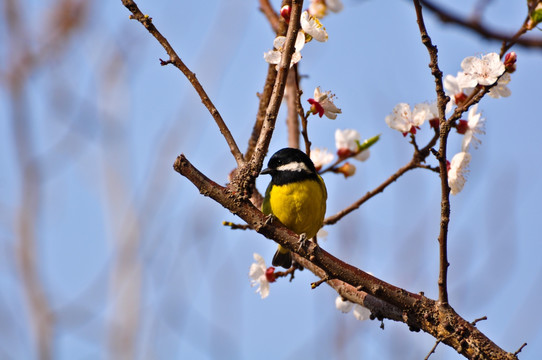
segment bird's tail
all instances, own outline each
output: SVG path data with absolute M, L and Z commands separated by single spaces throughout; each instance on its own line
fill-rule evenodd
M 272 265 L 275 266 L 280 266 L 286 269 L 290 269 L 292 262 L 292 257 L 291 252 L 287 249 L 279 245 L 277 250 L 272 260 Z

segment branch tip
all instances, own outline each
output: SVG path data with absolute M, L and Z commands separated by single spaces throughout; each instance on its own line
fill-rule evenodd
M 473 325 L 473 326 L 477 324 L 478 322 L 487 320 L 487 316 L 483 316 L 483 317 L 476 319 L 470 323 Z
M 160 64 L 161 66 L 165 66 L 169 64 L 172 64 L 173 63 L 171 59 L 169 60 L 164 60 L 160 58 L 159 57 Z
M 315 282 L 311 283 L 311 289 L 314 289 L 319 286 L 323 283 L 328 281 L 331 278 L 328 276 L 326 276 Z
M 513 355 L 516 356 L 520 353 L 525 346 L 527 346 L 527 345 L 526 341 L 525 343 L 521 345 L 519 349 L 515 352 L 514 353 Z

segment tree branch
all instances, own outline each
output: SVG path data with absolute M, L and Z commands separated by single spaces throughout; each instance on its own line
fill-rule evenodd
M 398 320 L 396 308 L 401 310 L 401 321 L 407 324 L 412 331 L 423 330 L 454 349 L 469 359 L 517 359 L 516 355 L 503 350 L 489 339 L 472 324 L 462 318 L 449 306 L 443 307 L 438 303 L 419 294 L 415 294 L 389 284 L 340 260 L 313 243 L 309 243 L 306 247 L 298 248 L 299 236 L 277 222 L 273 222 L 246 199 L 240 196 L 231 187 L 223 187 L 209 179 L 192 165 L 184 155 L 179 155 L 173 165 L 174 169 L 194 184 L 204 196 L 210 197 L 246 222 L 252 228 L 266 237 L 275 241 L 312 264 L 300 263 L 310 269 L 317 267 L 323 272 L 315 271 L 318 276 L 333 279 L 327 281 L 338 287 L 344 285 L 337 281 L 350 285 L 343 290 L 349 300 L 371 307 L 368 303 L 355 299 L 366 295 L 361 293 L 350 296 L 346 293 L 353 290 L 366 293 L 392 306 L 387 311 L 385 306 L 380 307 L 383 317 Z

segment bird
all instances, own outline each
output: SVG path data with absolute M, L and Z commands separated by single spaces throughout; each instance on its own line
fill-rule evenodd
M 262 212 L 277 219 L 285 226 L 305 239 L 310 239 L 314 237 L 323 225 L 326 208 L 327 192 L 325 184 L 308 155 L 298 149 L 292 148 L 283 148 L 272 155 L 267 166 L 260 174 L 271 174 L 271 180 L 266 190 L 262 206 Z M 287 269 L 291 267 L 292 257 L 289 250 L 279 245 L 272 261 L 272 266 L 280 266 Z

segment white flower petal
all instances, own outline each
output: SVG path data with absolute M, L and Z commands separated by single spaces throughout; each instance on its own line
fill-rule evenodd
M 356 319 L 361 321 L 370 319 L 371 313 L 372 312 L 368 309 L 358 304 L 355 304 L 353 310 L 353 315 L 354 315 Z
M 264 60 L 270 64 L 279 64 L 282 54 L 278 51 L 271 50 L 265 53 L 264 54 Z
M 392 114 L 386 116 L 385 120 L 388 126 L 393 129 L 397 130 L 403 133 L 409 132 L 412 125 L 411 121 L 412 113 L 409 105 L 405 103 L 398 103 L 394 108 Z
M 341 311 L 341 312 L 346 313 L 350 312 L 354 304 L 354 303 L 351 302 L 342 298 L 341 296 L 338 296 L 335 301 L 336 308 Z
M 356 159 L 360 161 L 366 161 L 370 156 L 370 150 L 368 149 L 362 151 L 354 157 Z
M 507 97 L 511 95 L 511 90 L 506 85 L 510 82 L 511 78 L 509 73 L 504 73 L 499 79 L 496 85 L 490 89 L 489 94 L 492 98 L 494 98 Z
M 269 294 L 269 283 L 266 276 L 266 272 L 267 268 L 264 259 L 258 254 L 254 252 L 253 257 L 256 262 L 251 264 L 249 271 L 249 276 L 251 279 L 251 287 L 258 286 L 256 293 L 260 293 L 262 299 L 266 298 Z
M 304 11 L 301 15 L 300 21 L 303 31 L 311 36 L 317 41 L 324 42 L 328 40 L 328 35 L 325 29 L 318 19 L 310 15 L 308 11 Z
M 299 31 L 297 35 L 295 44 L 294 45 L 296 52 L 300 52 L 303 48 L 305 44 L 305 34 L 301 31 Z
M 326 149 L 325 149 L 313 148 L 310 153 L 310 157 L 313 162 L 315 167 L 319 169 L 333 161 L 334 155 Z
M 460 86 L 458 84 L 457 78 L 449 74 L 445 76 L 443 80 L 443 84 L 445 91 L 447 95 L 454 95 L 461 92 Z
M 453 156 L 450 166 L 450 170 L 448 172 L 448 184 L 451 190 L 451 194 L 454 195 L 458 194 L 463 188 L 466 181 L 465 175 L 469 172 L 468 167 L 471 159 L 471 155 L 467 152 L 461 152 Z
M 320 87 L 316 87 L 314 91 L 313 97 L 315 101 L 320 102 L 327 98 L 327 92 L 322 92 L 320 89 Z
M 361 135 L 356 130 L 352 129 L 345 129 L 343 130 L 337 129 L 335 133 L 335 140 L 337 149 L 343 149 L 347 148 L 352 152 L 356 152 L 358 148 L 356 141 L 361 141 Z
M 430 105 L 426 103 L 415 104 L 413 111 L 412 109 L 412 125 L 415 126 L 422 126 L 425 121 L 430 119 L 432 118 Z
M 278 64 L 280 64 L 281 59 L 284 45 L 286 40 L 286 36 L 277 36 L 274 40 L 273 44 L 276 50 L 272 50 L 264 53 L 264 58 L 266 62 L 277 65 L 276 69 L 278 70 Z M 290 66 L 291 67 L 296 63 L 300 61 L 302 57 L 299 51 L 304 47 L 305 41 L 305 34 L 301 31 L 299 31 L 296 38 L 295 51 L 292 55 Z
M 482 141 L 475 136 L 478 134 L 485 134 L 485 119 L 481 117 L 481 113 L 477 113 L 478 104 L 474 104 L 469 110 L 468 114 L 468 118 L 467 125 L 468 123 L 468 128 L 464 135 L 462 142 L 462 151 L 466 152 L 470 149 L 471 145 L 476 149 L 481 142 Z
M 274 40 L 273 44 L 275 49 L 282 51 L 283 48 L 286 41 L 286 37 L 284 36 L 277 36 Z
M 256 292 L 258 293 L 259 292 L 261 296 L 262 299 L 264 299 L 269 296 L 270 290 L 269 292 L 270 286 L 268 281 L 263 281 L 260 283 L 260 287 L 259 287 Z
M 335 94 L 331 94 L 331 91 L 326 91 L 324 92 L 320 90 L 320 86 L 314 89 L 314 100 L 320 104 L 324 110 L 324 115 L 330 119 L 336 119 L 337 115 L 342 113 L 341 109 L 335 106 L 334 101 Z

